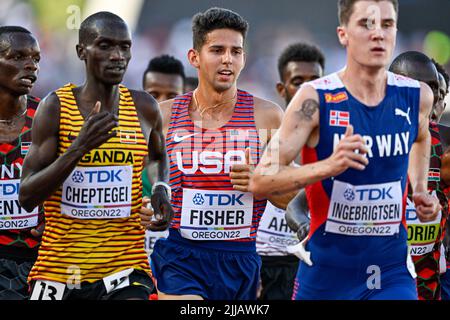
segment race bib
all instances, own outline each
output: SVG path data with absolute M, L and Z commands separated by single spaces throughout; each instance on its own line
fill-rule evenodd
M 263 250 L 267 247 L 275 247 L 287 254 L 286 246 L 292 246 L 298 244 L 299 242 L 295 232 L 290 229 L 285 218 L 285 211 L 276 207 L 271 202 L 267 202 L 266 208 L 260 221 L 257 236 L 257 246 L 258 252 Z
M 62 300 L 66 287 L 64 283 L 62 283 L 51 281 L 36 281 L 35 285 L 34 285 L 32 294 L 31 295 L 30 300 Z
M 149 256 L 153 251 L 154 245 L 157 240 L 163 238 L 167 238 L 169 234 L 169 230 L 161 231 L 156 231 L 146 230 L 145 235 L 145 239 L 144 248 Z
M 400 181 L 388 183 L 368 185 L 361 185 L 355 186 L 350 184 L 335 180 L 333 184 L 333 187 L 325 230 L 332 233 L 353 236 L 390 236 L 399 232 L 399 227 L 402 220 L 402 193 Z
M 131 212 L 132 176 L 132 166 L 105 166 L 101 167 L 76 167 L 63 184 L 62 190 L 61 213 L 77 219 L 105 219 L 124 218 L 129 217 Z
M 30 214 L 20 206 L 18 198 L 19 192 L 20 179 L 13 179 L 11 180 L 0 180 L 0 230 L 23 229 L 34 227 L 38 225 L 38 220 L 39 208 L 36 206 Z
M 250 193 L 245 193 L 232 190 L 226 191 L 188 189 L 184 188 L 183 193 L 182 212 L 180 226 L 180 232 L 183 237 L 192 240 L 227 240 L 249 238 L 252 223 L 253 209 L 253 195 Z
M 408 232 L 408 242 L 410 249 L 410 254 L 413 256 L 421 256 L 431 252 L 438 238 L 442 214 L 443 213 L 439 212 L 437 217 L 434 221 L 428 222 L 420 222 L 420 221 L 416 213 L 416 210 L 412 201 L 408 198 L 407 200 L 406 217 Z M 434 191 L 433 193 L 435 196 L 436 194 Z
M 115 290 L 130 286 L 130 284 L 129 275 L 134 271 L 133 267 L 113 274 L 107 277 L 103 278 L 103 281 L 107 294 Z

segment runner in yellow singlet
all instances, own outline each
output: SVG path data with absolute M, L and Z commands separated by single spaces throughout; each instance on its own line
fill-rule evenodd
M 68 84 L 47 96 L 40 105 L 35 119 L 32 145 L 24 164 L 20 197 L 20 202 L 27 211 L 44 202 L 46 225 L 38 258 L 29 276 L 29 281 L 32 287 L 31 300 L 60 299 L 147 299 L 152 287 L 151 274 L 144 246 L 144 229 L 140 224 L 139 211 L 142 205 L 142 188 L 141 177 L 144 157 L 149 154 L 150 163 L 158 161 L 158 178 L 153 188 L 152 204 L 158 219 L 152 225 L 152 229 L 165 229 L 171 218 L 172 211 L 169 201 L 170 188 L 164 181 L 168 180 L 167 159 L 163 137 L 160 112 L 157 102 L 145 92 L 130 90 L 120 84 L 131 58 L 131 37 L 127 24 L 119 17 L 106 11 L 89 16 L 81 25 L 76 54 L 86 65 L 86 82 L 80 87 Z

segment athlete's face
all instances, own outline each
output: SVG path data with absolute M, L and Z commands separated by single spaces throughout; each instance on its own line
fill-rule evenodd
M 22 95 L 29 94 L 32 89 L 37 77 L 39 69 L 40 53 L 40 49 L 37 40 L 30 34 L 15 32 L 17 33 L 5 34 L 3 39 L 0 39 L 0 86 L 13 94 L 18 96 Z
M 287 105 L 288 105 L 302 84 L 306 82 L 314 80 L 320 78 L 323 74 L 323 70 L 320 64 L 317 62 L 290 61 L 284 69 L 283 74 L 283 82 L 279 82 L 277 85 L 277 89 L 278 93 L 281 97 L 285 99 Z
M 131 36 L 127 26 L 119 23 L 105 23 L 97 26 L 95 38 L 87 44 L 78 45 L 78 52 L 80 59 L 85 60 L 88 74 L 92 75 L 98 80 L 103 83 L 114 85 L 121 83 L 127 68 L 129 62 L 131 58 Z
M 157 72 L 147 72 L 145 76 L 144 85 L 144 90 L 150 94 L 159 102 L 175 98 L 177 96 L 183 94 L 183 79 L 180 75 L 176 74 L 168 74 Z
M 439 82 L 438 97 L 437 101 L 434 106 L 432 116 L 437 121 L 439 121 L 446 107 L 445 99 L 447 94 L 447 86 L 444 78 L 442 74 L 439 73 Z
M 353 6 L 353 11 L 347 24 L 342 26 L 338 27 L 338 35 L 340 43 L 347 48 L 348 59 L 352 60 L 361 66 L 377 68 L 384 68 L 389 64 L 395 47 L 397 30 L 397 15 L 394 6 L 391 2 L 387 1 L 375 2 L 377 1 L 358 1 Z
M 217 29 L 207 34 L 205 43 L 201 48 L 199 52 L 192 48 L 189 53 L 189 60 L 192 65 L 198 69 L 199 79 L 199 83 L 206 82 L 218 92 L 223 92 L 235 86 L 238 78 L 245 64 L 245 55 L 243 45 L 243 37 L 241 33 L 237 31 L 229 29 Z

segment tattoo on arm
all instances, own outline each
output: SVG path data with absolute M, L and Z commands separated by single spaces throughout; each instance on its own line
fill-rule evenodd
M 303 103 L 300 109 L 296 111 L 301 120 L 311 121 L 314 114 L 315 114 L 319 107 L 319 105 L 317 101 L 312 99 L 308 99 L 303 102 Z

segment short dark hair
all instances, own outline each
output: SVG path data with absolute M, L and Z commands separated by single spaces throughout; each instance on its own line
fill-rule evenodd
M 443 76 L 447 86 L 447 92 L 449 91 L 450 83 L 450 77 L 449 75 L 443 66 L 433 59 L 432 60 L 432 61 L 434 64 L 439 74 L 440 74 Z
M 296 43 L 288 46 L 281 54 L 278 60 L 278 68 L 280 79 L 283 81 L 284 70 L 289 62 L 293 61 L 296 62 L 315 62 L 319 63 L 323 70 L 325 68 L 325 58 L 323 54 L 319 48 L 313 45 L 305 43 Z
M 93 14 L 88 17 L 84 20 L 82 22 L 80 26 L 79 33 L 79 44 L 85 44 L 89 43 L 94 40 L 97 35 L 94 26 L 100 21 L 104 22 L 117 23 L 122 24 L 126 26 L 126 22 L 122 18 L 117 15 L 110 12 L 105 11 L 101 11 Z
M 339 21 L 340 25 L 345 25 L 348 23 L 353 11 L 354 4 L 358 2 L 364 0 L 338 0 L 338 13 Z M 388 1 L 391 2 L 394 6 L 395 10 L 398 16 L 399 9 L 399 5 L 398 0 L 372 0 L 378 2 L 384 1 Z
M 1 26 L 0 29 L 0 51 L 4 51 L 6 46 L 11 43 L 9 37 L 4 37 L 7 35 L 13 33 L 20 33 L 27 34 L 31 35 L 32 33 L 27 29 L 20 26 Z
M 0 26 L 0 37 L 4 35 L 4 34 L 13 33 L 20 33 L 31 34 L 31 32 L 27 29 L 23 27 L 19 26 Z
M 194 16 L 192 21 L 193 41 L 193 45 L 196 50 L 200 50 L 205 43 L 207 34 L 217 29 L 231 29 L 241 33 L 245 41 L 245 39 L 249 26 L 248 22 L 237 13 L 228 9 L 213 7 L 202 13 L 198 13 Z
M 160 73 L 169 74 L 180 75 L 184 82 L 185 76 L 184 66 L 181 61 L 177 59 L 172 56 L 164 54 L 165 55 L 158 56 L 150 60 L 150 61 L 143 75 L 143 85 L 145 82 L 145 77 L 148 72 L 156 72 Z

